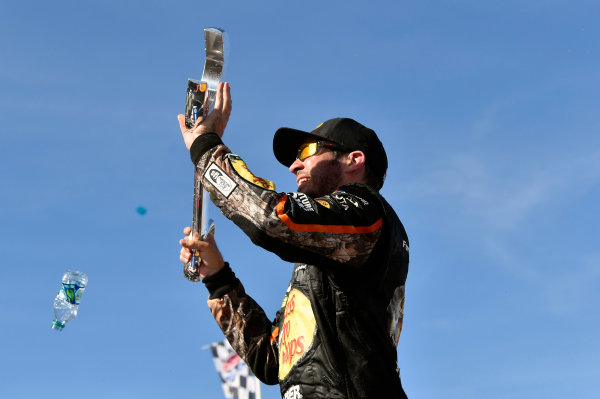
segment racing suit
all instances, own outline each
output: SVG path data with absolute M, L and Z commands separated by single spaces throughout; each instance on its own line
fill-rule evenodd
M 313 199 L 302 193 L 278 193 L 270 181 L 254 176 L 239 157 L 231 153 L 216 134 L 208 133 L 197 137 L 190 150 L 192 160 L 202 172 L 204 186 L 209 192 L 211 200 L 224 214 L 244 231 L 254 243 L 295 264 L 292 276 L 280 310 L 272 322 L 249 295 L 228 265 L 215 274 L 203 279 L 210 293 L 208 304 L 213 315 L 229 342 L 262 382 L 268 384 L 279 384 L 283 398 L 406 398 L 400 381 L 396 349 L 402 325 L 404 301 L 404 286 L 408 270 L 409 246 L 406 232 L 392 208 L 376 191 L 364 184 L 348 184 L 331 194 Z

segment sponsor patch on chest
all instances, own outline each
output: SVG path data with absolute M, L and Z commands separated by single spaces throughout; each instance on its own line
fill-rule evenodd
M 306 194 L 294 192 L 290 194 L 291 198 L 295 201 L 298 206 L 305 211 L 310 212 L 314 212 L 314 209 L 307 195 Z
M 283 399 L 302 399 L 303 397 L 300 391 L 300 385 L 296 385 L 291 387 L 287 390 L 283 396 Z

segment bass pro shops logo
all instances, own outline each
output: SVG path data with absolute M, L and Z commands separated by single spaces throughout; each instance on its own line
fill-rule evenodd
M 279 379 L 282 381 L 296 364 L 310 348 L 314 339 L 316 328 L 316 322 L 309 299 L 300 291 L 296 289 L 292 289 L 288 294 L 285 302 L 283 323 L 279 338 Z
M 269 180 L 256 176 L 249 170 L 245 162 L 238 156 L 234 154 L 228 154 L 227 157 L 237 174 L 245 180 L 255 185 L 264 189 L 274 191 L 275 189 L 275 184 Z

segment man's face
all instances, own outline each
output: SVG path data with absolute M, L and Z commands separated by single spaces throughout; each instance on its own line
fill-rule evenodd
M 296 159 L 290 166 L 289 170 L 296 176 L 296 180 L 298 187 L 298 192 L 304 193 L 312 197 L 319 197 L 336 191 L 342 184 L 342 166 L 339 159 L 336 158 L 336 153 L 330 150 L 323 148 L 317 153 L 302 160 Z

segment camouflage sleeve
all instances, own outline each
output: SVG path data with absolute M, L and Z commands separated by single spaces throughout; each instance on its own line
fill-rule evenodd
M 277 193 L 273 183 L 253 175 L 239 156 L 232 154 L 216 134 L 209 133 L 198 137 L 191 147 L 192 160 L 202 173 L 204 187 L 209 191 L 211 200 L 223 213 L 246 233 L 254 243 L 276 254 L 286 261 L 336 266 L 343 265 L 360 266 L 365 264 L 381 233 L 383 222 L 383 210 L 375 195 L 365 188 L 353 187 L 319 198 L 313 198 L 301 193 Z
M 236 351 L 245 361 L 260 380 L 266 384 L 273 385 L 278 383 L 278 352 L 276 336 L 277 332 L 276 325 L 269 320 L 263 310 L 251 297 L 247 295 L 242 284 L 238 282 L 237 286 L 219 298 L 208 299 L 208 304 L 212 314 L 229 342 Z

